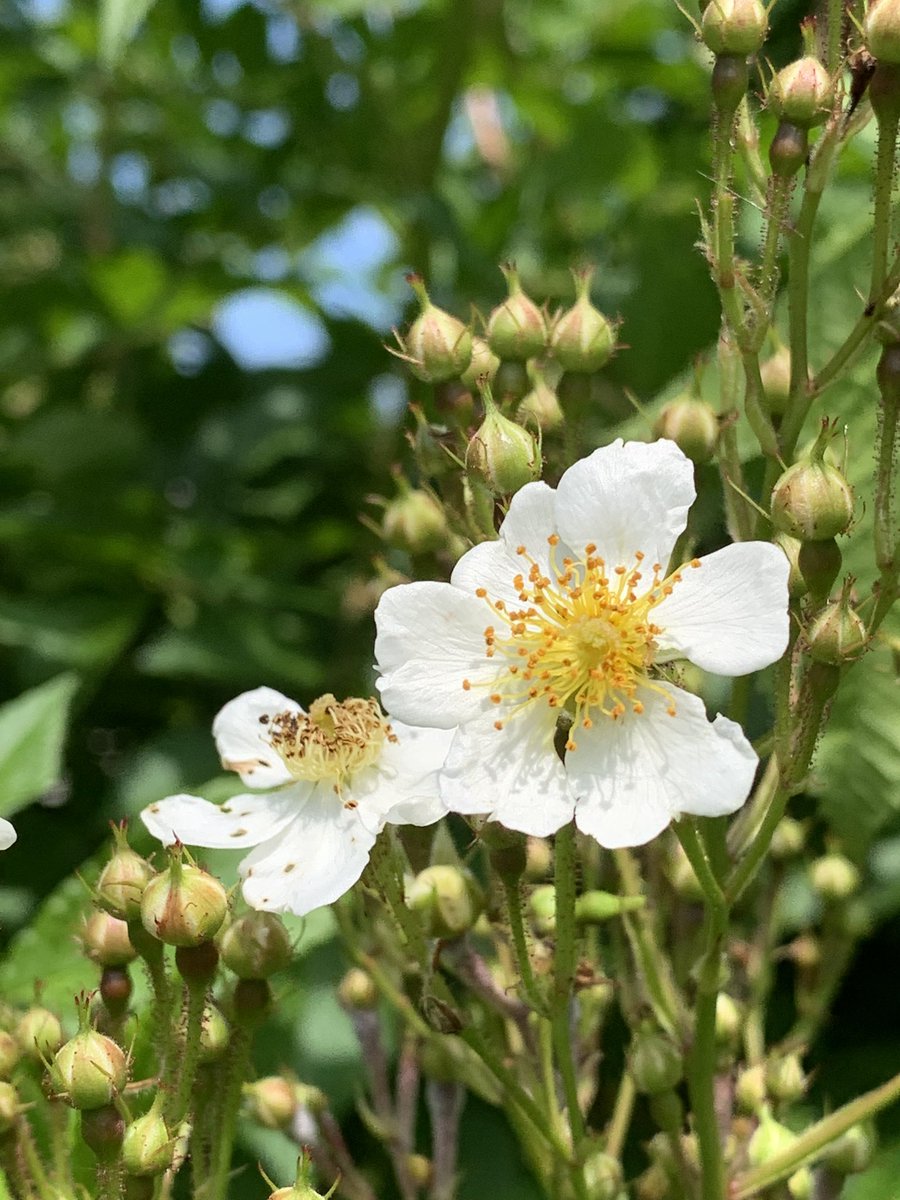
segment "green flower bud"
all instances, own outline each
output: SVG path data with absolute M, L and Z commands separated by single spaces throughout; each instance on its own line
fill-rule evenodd
M 807 973 L 815 970 L 821 962 L 821 947 L 817 938 L 810 934 L 805 934 L 799 936 L 792 941 L 788 947 L 790 958 L 796 965 L 798 969 Z
M 850 585 L 845 585 L 839 599 L 826 606 L 817 617 L 807 633 L 808 650 L 813 659 L 828 665 L 836 666 L 859 657 L 867 644 L 868 638 L 865 624 L 852 607 L 850 601 Z
M 638 1091 L 651 1095 L 669 1091 L 676 1087 L 683 1075 L 683 1062 L 682 1055 L 675 1043 L 664 1033 L 652 1030 L 641 1030 L 636 1033 L 632 1041 L 629 1058 L 631 1073 Z
M 260 1124 L 270 1129 L 289 1129 L 297 1109 L 297 1101 L 294 1084 L 279 1076 L 267 1076 L 243 1087 L 243 1094 L 248 1103 L 248 1110 L 251 1117 Z
M 240 977 L 248 979 L 263 979 L 286 968 L 292 960 L 293 950 L 290 937 L 282 919 L 276 913 L 255 911 L 243 915 L 231 923 L 220 937 L 219 945 L 223 961 L 227 967 Z
M 584 270 L 572 272 L 575 283 L 576 299 L 572 307 L 561 314 L 554 324 L 551 337 L 551 347 L 553 355 L 566 372 L 592 373 L 602 368 L 612 355 L 615 344 L 615 330 L 605 316 L 591 304 L 590 287 L 594 272 L 593 267 Z
M 508 360 L 501 362 L 493 381 L 493 390 L 503 404 L 511 404 L 522 400 L 529 392 L 531 384 L 528 368 L 524 362 Z
M 829 540 L 846 531 L 852 521 L 854 502 L 852 489 L 842 473 L 825 459 L 825 452 L 832 436 L 830 424 L 826 421 L 808 457 L 788 468 L 775 484 L 771 499 L 772 520 L 775 527 L 803 541 Z
M 311 1163 L 309 1152 L 304 1150 L 298 1161 L 296 1179 L 295 1184 L 291 1187 L 279 1188 L 271 1192 L 268 1200 L 329 1200 L 340 1182 L 339 1177 L 326 1194 L 322 1196 L 314 1190 L 310 1182 L 312 1173 Z
M 660 1163 L 652 1163 L 637 1179 L 634 1184 L 636 1200 L 670 1200 L 671 1191 L 669 1178 Z
M 484 482 L 493 495 L 504 496 L 514 493 L 527 483 L 537 479 L 542 471 L 539 448 L 530 432 L 502 415 L 494 403 L 489 388 L 485 387 L 482 393 L 485 410 L 485 417 L 483 423 L 469 441 L 466 453 L 466 467 Z
M 428 937 L 457 938 L 472 928 L 483 910 L 484 900 L 480 889 L 471 874 L 459 868 L 447 865 L 434 865 L 419 873 L 413 881 L 407 893 L 407 902 L 410 908 L 420 914 Z
M 864 24 L 864 35 L 866 46 L 870 54 L 880 62 L 891 64 L 900 64 L 900 3 L 896 0 L 878 0 L 869 5 Z
M 87 920 L 82 931 L 82 941 L 86 954 L 91 960 L 102 966 L 124 966 L 136 957 L 136 953 L 130 941 L 127 922 L 104 911 L 96 911 Z
M 683 899 L 692 902 L 702 901 L 704 897 L 704 892 L 690 863 L 680 843 L 674 842 L 670 844 L 666 864 L 666 869 L 669 880 L 677 895 Z
M 230 1040 L 230 1031 L 227 1022 L 219 1009 L 213 1005 L 207 1005 L 204 1010 L 201 1029 L 199 1059 L 201 1063 L 205 1065 L 219 1060 L 224 1054 L 228 1047 Z
M 847 899 L 857 891 L 860 883 L 859 872 L 853 863 L 842 854 L 832 852 L 814 861 L 809 868 L 810 883 L 815 891 L 825 900 L 839 902 Z
M 82 1139 L 101 1162 L 110 1162 L 116 1159 L 120 1152 L 125 1132 L 125 1121 L 115 1105 L 107 1104 L 101 1107 L 82 1111 L 80 1124 Z
M 761 364 L 760 373 L 764 394 L 765 407 L 774 416 L 781 416 L 786 412 L 790 396 L 790 384 L 791 362 L 790 351 L 783 346 Z
M 483 338 L 474 335 L 472 342 L 472 351 L 469 365 L 461 375 L 461 382 L 473 393 L 478 390 L 479 380 L 486 379 L 489 383 L 493 383 L 501 364 L 501 360 L 495 355 L 487 341 Z
M 761 1064 L 756 1064 L 742 1071 L 738 1076 L 735 1087 L 735 1098 L 738 1108 L 747 1115 L 754 1116 L 760 1112 L 767 1100 L 766 1076 L 765 1067 Z
M 297 1105 L 314 1115 L 320 1114 L 328 1109 L 329 1103 L 328 1099 L 322 1091 L 315 1086 L 303 1083 L 298 1083 L 293 1086 Z
M 16 1037 L 24 1055 L 41 1063 L 54 1054 L 61 1045 L 63 1040 L 62 1026 L 56 1016 L 47 1009 L 35 1007 L 24 1014 L 16 1028 Z
M 175 1143 L 166 1125 L 163 1115 L 163 1093 L 158 1093 L 149 1111 L 130 1124 L 125 1131 L 122 1149 L 122 1161 L 127 1173 L 137 1176 L 156 1176 L 167 1170 L 173 1160 Z
M 361 968 L 354 967 L 347 971 L 338 987 L 338 999 L 345 1008 L 352 1009 L 368 1010 L 376 1008 L 378 1001 L 378 990 L 371 976 Z
M 711 0 L 702 15 L 701 36 L 707 47 L 716 55 L 748 56 L 756 53 L 764 44 L 768 29 L 766 11 L 760 0 Z
M 782 550 L 790 563 L 790 571 L 788 581 L 789 596 L 793 599 L 798 599 L 806 595 L 808 588 L 799 566 L 799 555 L 801 546 L 813 543 L 802 543 L 797 539 L 785 533 L 777 533 L 773 540 Z
M 831 1170 L 841 1175 L 855 1174 L 866 1170 L 871 1163 L 876 1147 L 876 1138 L 874 1128 L 868 1124 L 856 1124 L 823 1150 L 823 1160 Z
M 576 919 L 583 924 L 599 924 L 614 917 L 639 910 L 646 904 L 646 897 L 642 895 L 632 896 L 622 896 L 617 894 L 591 889 L 576 898 L 575 911 Z
M 546 321 L 542 312 L 523 290 L 514 263 L 501 265 L 501 270 L 506 278 L 509 292 L 507 299 L 493 310 L 488 320 L 486 334 L 491 351 L 502 360 L 522 361 L 540 355 L 545 348 L 547 337 Z
M 537 887 L 532 890 L 528 898 L 527 907 L 530 923 L 536 935 L 540 937 L 551 936 L 555 932 L 556 909 L 556 890 L 554 885 L 549 883 Z
M 814 1192 L 814 1176 L 809 1166 L 803 1166 L 787 1179 L 787 1187 L 791 1200 L 812 1200 Z
M 103 910 L 122 920 L 128 921 L 139 918 L 141 899 L 144 889 L 155 873 L 149 863 L 128 846 L 124 825 L 113 829 L 115 844 L 114 853 L 104 867 L 97 882 L 96 901 Z
M 715 1032 L 717 1042 L 723 1047 L 734 1048 L 739 1039 L 743 1023 L 743 1018 L 740 1007 L 731 996 L 721 991 L 717 996 L 715 1020 Z
M 686 394 L 667 404 L 662 410 L 655 424 L 654 431 L 657 437 L 672 440 L 695 465 L 707 462 L 715 452 L 719 431 L 719 424 L 715 413 L 711 407 L 699 398 Z
M 81 1009 L 81 1027 L 76 1035 L 60 1047 L 50 1066 L 49 1075 L 52 1088 L 73 1107 L 79 1109 L 97 1109 L 109 1104 L 123 1089 L 127 1081 L 128 1072 L 126 1056 L 116 1042 L 93 1029 L 87 1023 L 87 1004 Z
M 416 423 L 416 430 L 410 439 L 416 462 L 423 475 L 437 477 L 450 473 L 454 467 L 453 459 L 448 451 L 452 445 L 453 436 L 445 425 L 431 425 L 421 408 L 416 405 L 409 405 Z
M 807 56 L 785 66 L 774 78 L 769 93 L 769 105 L 779 118 L 802 128 L 809 128 L 825 121 L 833 102 L 834 86 L 828 72 L 819 60 L 811 56 Z
M 793 818 L 786 816 L 781 819 L 776 827 L 770 847 L 773 858 L 782 860 L 795 857 L 801 853 L 804 847 L 806 836 L 806 831 L 803 823 Z
M 551 432 L 563 425 L 564 415 L 556 393 L 538 373 L 533 387 L 522 399 L 516 411 L 517 422 L 526 427 L 530 426 L 545 432 Z
M 427 1156 L 419 1154 L 408 1154 L 405 1161 L 408 1174 L 417 1188 L 425 1188 L 429 1187 L 433 1178 L 433 1163 Z
M 441 505 L 430 493 L 422 489 L 412 488 L 406 480 L 398 476 L 398 495 L 385 509 L 382 521 L 382 533 L 388 544 L 413 555 L 432 553 L 445 545 L 448 534 L 447 520 Z
M 594 1200 L 617 1200 L 621 1193 L 623 1182 L 622 1168 L 618 1159 L 602 1151 L 596 1151 L 588 1154 L 583 1166 L 583 1176 L 587 1194 Z
M 827 599 L 840 571 L 842 562 L 842 554 L 834 538 L 802 542 L 798 555 L 798 566 L 811 597 L 816 604 L 821 604 Z
M 10 1078 L 21 1057 L 21 1048 L 16 1038 L 8 1031 L 0 1030 L 0 1080 L 5 1080 Z
M 789 1054 L 784 1056 L 768 1060 L 766 1064 L 766 1084 L 769 1095 L 775 1100 L 788 1104 L 795 1102 L 805 1094 L 807 1082 L 799 1056 L 795 1054 Z
M 0 1081 L 0 1137 L 14 1128 L 17 1120 L 20 1108 L 18 1094 L 14 1086 L 7 1081 Z
M 415 292 L 420 304 L 420 314 L 411 325 L 405 340 L 397 339 L 402 351 L 400 355 L 408 364 L 414 375 L 425 382 L 438 383 L 458 378 L 468 367 L 472 357 L 472 335 L 467 326 L 447 312 L 434 305 L 429 298 L 424 282 L 420 276 L 411 273 L 406 279 Z
M 751 1166 L 762 1166 L 792 1145 L 796 1139 L 792 1132 L 769 1115 L 764 1114 L 750 1140 L 747 1149 L 748 1160 Z
M 809 152 L 808 134 L 807 129 L 783 120 L 778 127 L 769 148 L 769 159 L 773 174 L 787 180 L 795 175 L 805 163 Z
M 141 920 L 148 933 L 166 944 L 177 946 L 196 946 L 214 937 L 225 919 L 228 905 L 226 890 L 216 878 L 192 864 L 183 862 L 181 847 L 176 847 L 170 854 L 171 862 L 168 869 L 155 877 L 145 888 L 141 902 Z

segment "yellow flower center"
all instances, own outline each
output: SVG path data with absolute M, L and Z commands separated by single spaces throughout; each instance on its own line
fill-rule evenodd
M 395 743 L 396 739 L 376 700 L 351 698 L 339 703 L 332 694 L 326 694 L 315 701 L 307 714 L 289 711 L 260 719 L 269 726 L 269 740 L 294 779 L 312 782 L 332 781 L 335 791 L 340 792 L 342 785 L 353 775 L 377 762 L 386 740 Z
M 675 715 L 674 700 L 663 684 L 648 675 L 657 653 L 656 638 L 663 630 L 651 620 L 652 612 L 682 578 L 680 570 L 663 579 L 661 564 L 653 564 L 651 581 L 645 583 L 641 568 L 644 555 L 636 551 L 633 566 L 617 565 L 609 570 L 592 543 L 585 546 L 582 558 L 560 557 L 558 534 L 549 536 L 551 578 L 546 575 L 522 545 L 516 550 L 529 568 L 512 579 L 521 609 L 491 598 L 483 587 L 475 594 L 486 600 L 497 622 L 484 629 L 486 657 L 500 660 L 490 699 L 512 717 L 533 702 L 570 711 L 574 719 L 566 749 L 576 750 L 576 727 L 590 729 L 599 716 L 618 719 L 628 712 L 643 713 L 638 688 L 654 690 L 667 700 L 667 713 Z M 496 729 L 503 729 L 503 719 L 495 721 Z M 466 679 L 462 685 L 467 691 L 473 685 Z M 700 561 L 694 558 L 689 566 L 700 567 Z

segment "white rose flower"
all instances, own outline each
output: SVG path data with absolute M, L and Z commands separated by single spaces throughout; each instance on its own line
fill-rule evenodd
M 11 847 L 17 839 L 17 834 L 14 828 L 10 822 L 0 817 L 0 850 L 5 850 Z
M 305 712 L 300 705 L 271 688 L 261 687 L 238 696 L 218 713 L 212 731 L 224 766 L 239 773 L 244 784 L 271 790 L 235 796 L 221 806 L 191 795 L 173 795 L 145 809 L 141 815 L 149 830 L 166 845 L 178 840 L 188 845 L 215 848 L 255 847 L 240 865 L 245 900 L 254 908 L 303 915 L 340 897 L 360 878 L 374 841 L 386 822 L 425 825 L 435 822 L 447 811 L 439 796 L 437 774 L 444 761 L 453 734 L 440 729 L 419 729 L 386 720 L 375 700 L 349 699 L 339 703 L 332 695 L 322 696 Z
M 385 591 L 376 610 L 378 683 L 387 710 L 405 721 L 457 729 L 441 780 L 442 794 L 452 812 L 486 813 L 507 827 L 540 837 L 553 832 L 574 817 L 578 828 L 609 848 L 644 844 L 682 813 L 729 814 L 745 802 L 758 760 L 739 726 L 721 715 L 710 723 L 701 700 L 660 675 L 659 666 L 681 657 L 717 674 L 741 676 L 780 658 L 788 640 L 788 562 L 782 550 L 766 542 L 733 544 L 665 575 L 665 568 L 695 496 L 692 464 L 672 441 L 623 444 L 620 439 L 567 469 L 555 490 L 541 482 L 526 485 L 514 495 L 497 540 L 476 545 L 459 560 L 449 583 L 417 582 Z M 554 745 L 562 712 L 571 716 L 563 763 Z

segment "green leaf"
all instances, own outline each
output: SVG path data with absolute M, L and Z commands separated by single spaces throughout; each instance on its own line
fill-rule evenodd
M 0 708 L 0 815 L 9 816 L 51 788 L 60 779 L 64 739 L 71 702 L 78 685 L 77 676 L 65 673 L 23 694 Z
M 154 0 L 101 0 L 99 19 L 99 50 L 101 61 L 108 67 L 112 67 L 120 58 L 126 46 L 135 34 L 139 25 L 151 7 Z

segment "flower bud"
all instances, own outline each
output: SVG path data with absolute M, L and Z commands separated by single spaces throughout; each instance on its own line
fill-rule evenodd
M 95 899 L 98 905 L 113 916 L 126 921 L 137 919 L 140 914 L 141 897 L 147 884 L 154 876 L 155 872 L 148 862 L 129 847 L 124 828 L 120 826 L 112 830 L 116 845 L 113 854 L 102 870 L 97 883 Z
M 760 1112 L 767 1099 L 766 1077 L 765 1068 L 762 1064 L 755 1064 L 742 1071 L 738 1076 L 735 1087 L 735 1100 L 740 1110 L 746 1114 L 752 1116 Z
M 787 1183 L 788 1193 L 792 1200 L 813 1200 L 814 1190 L 814 1177 L 810 1167 L 805 1165 L 801 1167 L 788 1178 Z
M 447 865 L 434 865 L 419 873 L 413 881 L 408 891 L 407 902 L 410 908 L 420 914 L 427 936 L 439 938 L 457 938 L 472 928 L 483 910 L 483 897 L 480 889 L 472 876 L 460 868 Z
M 502 404 L 510 404 L 520 401 L 529 393 L 531 382 L 527 367 L 524 362 L 508 360 L 501 362 L 493 381 L 493 389 Z
M 63 1042 L 62 1026 L 56 1016 L 47 1009 L 35 1007 L 24 1014 L 16 1028 L 16 1037 L 25 1055 L 41 1063 L 54 1054 Z
M 817 938 L 811 934 L 803 934 L 794 939 L 788 946 L 789 957 L 796 965 L 800 971 L 809 972 L 814 971 L 819 965 L 821 961 L 821 947 Z
M 769 93 L 769 104 L 776 116 L 801 128 L 810 128 L 825 121 L 833 101 L 834 87 L 827 71 L 820 61 L 810 55 L 789 64 L 774 76 Z
M 768 1060 L 765 1070 L 766 1085 L 769 1095 L 774 1099 L 783 1103 L 790 1104 L 801 1098 L 806 1090 L 806 1079 L 800 1059 L 796 1054 L 789 1054 L 784 1056 Z
M 270 1193 L 268 1200 L 328 1200 L 335 1191 L 340 1180 L 336 1179 L 331 1188 L 322 1196 L 314 1190 L 311 1184 L 311 1163 L 309 1153 L 305 1148 L 298 1161 L 296 1179 L 295 1184 L 291 1187 L 279 1188 Z
M 429 1187 L 433 1178 L 433 1163 L 427 1156 L 413 1153 L 406 1156 L 405 1163 L 409 1176 L 418 1189 Z
M 847 899 L 857 891 L 860 881 L 859 872 L 853 863 L 843 855 L 834 852 L 825 855 L 811 863 L 809 869 L 810 882 L 814 890 L 825 900 L 839 902 Z
M 242 979 L 264 979 L 277 972 L 283 970 L 290 964 L 293 954 L 290 936 L 281 918 L 276 913 L 256 911 L 242 915 L 231 923 L 220 938 L 220 951 L 225 965 Z
M 638 1091 L 651 1095 L 669 1091 L 678 1085 L 683 1075 L 683 1062 L 681 1053 L 675 1043 L 664 1033 L 652 1030 L 641 1030 L 636 1033 L 633 1039 L 629 1056 L 630 1070 Z
M 460 377 L 462 384 L 473 393 L 478 390 L 479 380 L 486 380 L 492 384 L 500 367 L 501 361 L 484 338 L 473 336 L 472 341 L 472 351 L 469 365 L 462 373 Z
M 158 1093 L 149 1111 L 132 1122 L 125 1131 L 122 1149 L 122 1161 L 127 1173 L 137 1176 L 156 1176 L 168 1169 L 173 1159 L 175 1143 L 166 1125 L 163 1115 L 163 1093 Z
M 636 911 L 645 906 L 646 898 L 642 895 L 623 896 L 590 888 L 577 897 L 575 905 L 575 915 L 578 922 L 586 925 L 602 923 L 614 917 Z
M 583 1177 L 587 1194 L 594 1200 L 617 1200 L 622 1191 L 623 1179 L 622 1167 L 618 1159 L 602 1151 L 595 1151 L 588 1154 L 583 1165 Z
M 747 92 L 749 77 L 749 72 L 746 54 L 734 55 L 721 54 L 716 56 L 711 77 L 711 90 L 715 107 L 721 114 L 733 114 Z
M 0 1136 L 4 1135 L 14 1128 L 19 1112 L 19 1100 L 17 1092 L 13 1085 L 5 1081 L 0 1081 Z
M 842 560 L 842 554 L 834 538 L 801 542 L 798 557 L 798 567 L 812 599 L 818 605 L 823 603 L 828 597 L 840 571 Z
M 756 53 L 763 46 L 767 32 L 767 18 L 765 9 L 759 0 L 711 0 L 702 14 L 701 35 L 707 47 L 716 55 L 748 56 Z
M 735 1048 L 740 1036 L 743 1020 L 741 1010 L 733 998 L 725 992 L 720 992 L 717 997 L 715 1020 L 715 1033 L 717 1042 L 723 1047 Z
M 556 908 L 556 890 L 554 885 L 547 883 L 534 888 L 528 898 L 527 907 L 530 923 L 536 935 L 540 937 L 551 936 L 555 930 Z
M 865 648 L 868 638 L 865 624 L 851 606 L 849 595 L 850 587 L 845 585 L 839 599 L 826 606 L 817 617 L 807 632 L 808 650 L 813 659 L 828 665 L 837 666 L 844 662 L 851 661 L 859 656 Z
M 561 314 L 554 324 L 551 337 L 551 348 L 554 356 L 564 370 L 581 373 L 592 373 L 602 368 L 612 355 L 615 343 L 614 329 L 605 316 L 591 304 L 590 285 L 594 272 L 593 267 L 585 270 L 572 272 L 575 283 L 576 299 L 572 307 Z
M 674 841 L 670 845 L 666 863 L 666 871 L 670 882 L 677 895 L 683 899 L 692 902 L 698 902 L 703 900 L 705 894 L 698 880 L 695 872 L 680 843 Z
M 551 432 L 563 425 L 564 415 L 556 393 L 538 373 L 533 387 L 522 399 L 516 411 L 517 422 L 526 427 L 530 426 L 545 432 Z
M 195 946 L 214 937 L 224 921 L 227 910 L 227 895 L 223 886 L 215 877 L 193 865 L 182 861 L 181 847 L 170 852 L 171 863 L 168 869 L 155 877 L 145 888 L 141 903 L 141 920 L 148 933 L 167 944 L 177 946 Z
M 801 853 L 804 847 L 806 834 L 804 823 L 786 815 L 779 822 L 774 832 L 770 848 L 773 858 L 782 860 L 795 857 Z
M 514 264 L 503 264 L 501 270 L 506 278 L 509 292 L 507 299 L 493 310 L 488 320 L 486 334 L 491 351 L 502 360 L 522 361 L 540 355 L 544 350 L 547 338 L 546 322 L 542 312 L 523 290 Z
M 297 1108 L 297 1102 L 294 1085 L 289 1081 L 279 1076 L 268 1076 L 249 1084 L 244 1085 L 243 1094 L 248 1102 L 248 1111 L 252 1118 L 260 1124 L 270 1129 L 289 1129 Z
M 438 501 L 426 490 L 411 487 L 402 477 L 398 477 L 399 495 L 386 506 L 382 520 L 382 533 L 388 544 L 413 555 L 430 553 L 439 549 L 445 544 L 448 531 L 446 516 Z
M 547 839 L 531 836 L 526 839 L 526 859 L 524 875 L 526 880 L 530 882 L 538 882 L 546 879 L 552 868 L 553 856 L 551 847 Z
M 540 476 L 541 464 L 539 449 L 531 433 L 516 423 L 503 416 L 494 403 L 489 388 L 485 387 L 482 396 L 485 407 L 485 417 L 483 423 L 469 441 L 466 453 L 466 468 L 479 476 L 494 495 L 509 495 Z
M 761 363 L 760 374 L 763 387 L 765 407 L 772 416 L 781 416 L 786 412 L 790 396 L 791 358 L 789 348 L 782 346 L 772 355 Z
M 696 397 L 686 394 L 672 401 L 663 408 L 655 424 L 654 431 L 657 437 L 672 440 L 690 460 L 697 464 L 705 463 L 712 457 L 718 440 L 719 426 L 716 414 L 709 405 Z
M 416 405 L 409 405 L 416 423 L 415 433 L 407 436 L 413 449 L 416 464 L 425 477 L 438 477 L 451 473 L 454 468 L 453 459 L 448 451 L 453 443 L 453 436 L 446 426 L 431 424 L 420 407 Z
M 864 35 L 866 47 L 871 55 L 880 62 L 891 64 L 900 64 L 900 2 L 896 0 L 876 0 L 868 8 L 864 23 Z
M 113 967 L 126 965 L 137 956 L 129 938 L 127 922 L 101 910 L 94 912 L 86 922 L 82 931 L 82 942 L 87 956 L 93 961 L 104 967 Z
M 807 129 L 783 120 L 778 127 L 769 148 L 769 161 L 774 174 L 783 179 L 789 179 L 799 171 L 806 161 L 809 150 Z
M 791 599 L 798 599 L 806 595 L 808 588 L 799 566 L 799 554 L 801 546 L 814 543 L 802 543 L 797 539 L 779 531 L 774 538 L 774 543 L 780 547 L 788 559 L 790 566 L 788 582 L 788 591 Z
M 86 1025 L 86 1011 L 82 1017 L 82 1027 L 77 1034 L 60 1048 L 51 1064 L 49 1073 L 51 1085 L 72 1107 L 80 1109 L 95 1109 L 111 1103 L 116 1095 L 121 1092 L 127 1081 L 127 1061 L 124 1053 L 116 1042 Z
M 228 1047 L 230 1040 L 230 1033 L 228 1025 L 220 1010 L 215 1005 L 207 1005 L 204 1010 L 201 1029 L 199 1059 L 201 1063 L 205 1065 L 219 1060 L 224 1054 Z
M 123 967 L 105 967 L 102 972 L 99 991 L 102 1002 L 107 1014 L 115 1019 L 119 1019 L 125 1014 L 133 989 L 131 980 L 127 968 Z
M 823 1151 L 823 1160 L 831 1170 L 841 1175 L 855 1174 L 866 1170 L 872 1161 L 876 1146 L 875 1128 L 867 1124 L 856 1124 L 849 1129 Z
M 15 1037 L 7 1031 L 0 1029 L 0 1080 L 9 1079 L 19 1062 L 21 1055 L 21 1048 Z
M 346 972 L 338 987 L 338 999 L 343 1006 L 348 1009 L 370 1010 L 376 1008 L 378 1001 L 378 993 L 376 985 L 370 975 L 360 968 L 354 967 Z
M 81 1111 L 81 1138 L 101 1162 L 110 1162 L 118 1157 L 124 1139 L 125 1127 L 125 1120 L 114 1104 L 107 1104 L 101 1107 Z
M 472 335 L 467 326 L 447 312 L 434 305 L 429 298 L 424 282 L 420 276 L 412 274 L 407 276 L 407 281 L 415 292 L 420 304 L 420 313 L 411 326 L 404 341 L 398 337 L 403 357 L 416 377 L 428 383 L 438 383 L 458 378 L 470 363 L 472 352 Z
M 750 1140 L 747 1149 L 748 1160 L 751 1166 L 762 1166 L 792 1145 L 796 1139 L 792 1132 L 769 1115 L 764 1114 Z
M 671 1194 L 669 1178 L 660 1164 L 654 1162 L 635 1180 L 634 1184 L 636 1200 L 669 1200 Z
M 784 472 L 776 483 L 771 498 L 772 521 L 775 527 L 803 541 L 827 540 L 845 532 L 852 520 L 854 503 L 852 489 L 842 473 L 826 461 L 825 452 L 832 435 L 830 425 L 825 422 L 808 458 L 802 459 Z

